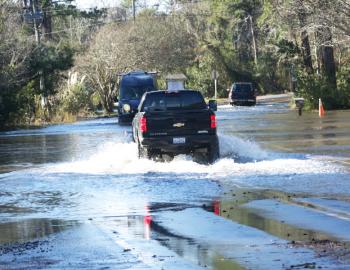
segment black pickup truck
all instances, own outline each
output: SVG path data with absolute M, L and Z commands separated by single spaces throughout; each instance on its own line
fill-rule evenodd
M 213 163 L 219 156 L 219 146 L 216 128 L 216 117 L 214 112 L 216 109 L 216 103 L 212 101 L 207 105 L 202 95 L 199 91 L 189 90 L 182 90 L 178 91 L 153 91 L 145 93 L 142 98 L 137 113 L 132 121 L 133 137 L 138 146 L 138 154 L 140 158 L 150 158 L 166 155 L 172 157 L 178 154 L 192 154 L 196 160 L 208 163 Z

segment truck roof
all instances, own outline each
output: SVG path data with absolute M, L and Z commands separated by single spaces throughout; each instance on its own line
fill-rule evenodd
M 139 84 L 146 85 L 154 85 L 154 75 L 153 73 L 149 73 L 142 71 L 135 71 L 122 75 L 122 76 L 120 84 L 123 85 L 141 85 Z

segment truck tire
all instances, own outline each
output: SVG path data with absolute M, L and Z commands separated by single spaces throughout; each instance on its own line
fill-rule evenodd
M 133 142 L 136 142 L 136 135 L 135 137 L 136 132 L 134 127 L 132 127 L 132 138 Z
M 118 124 L 121 125 L 126 125 L 126 122 L 124 118 L 123 120 L 123 118 L 119 116 L 118 119 Z
M 139 144 L 141 143 L 137 143 L 138 147 L 138 157 L 140 158 L 144 158 L 151 159 L 152 157 L 152 153 L 151 149 L 145 148 L 147 147 L 143 147 Z
M 206 156 L 208 164 L 213 164 L 219 157 L 220 156 L 219 151 L 219 144 L 217 140 L 209 146 L 207 150 L 207 154 Z

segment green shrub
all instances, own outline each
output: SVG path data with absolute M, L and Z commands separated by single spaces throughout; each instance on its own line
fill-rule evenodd
M 102 109 L 100 94 L 99 96 L 98 92 L 93 92 L 95 93 L 92 93 L 90 97 L 90 101 L 94 109 Z
M 339 108 L 344 109 L 350 109 L 350 67 L 346 68 L 344 68 L 338 72 L 337 87 L 338 87 L 339 99 Z
M 215 88 L 214 81 L 211 77 L 211 73 L 215 66 L 215 62 L 212 56 L 208 54 L 204 54 L 206 55 L 201 56 L 197 63 L 193 65 L 186 70 L 187 79 L 186 86 L 187 88 L 192 89 L 198 90 L 202 92 L 204 96 L 209 98 L 214 97 L 215 92 Z M 226 89 L 229 85 L 231 83 L 222 70 L 214 68 L 218 70 L 219 75 L 217 88 L 218 94 L 218 98 L 226 98 L 228 95 Z
M 304 72 L 299 72 L 298 77 L 298 83 L 296 91 L 296 94 L 301 97 L 305 98 L 305 107 L 308 109 L 317 109 L 318 107 L 319 98 L 321 98 L 324 106 L 326 110 L 341 109 L 350 109 L 350 82 L 348 76 L 349 72 L 345 70 L 338 73 L 337 88 L 336 88 L 331 84 L 327 81 L 326 77 L 318 74 L 308 74 Z
M 90 100 L 90 94 L 83 85 L 84 84 L 76 84 L 67 87 L 61 92 L 60 99 L 60 106 L 64 112 L 72 113 L 73 114 L 77 114 L 83 110 L 87 110 L 89 108 Z

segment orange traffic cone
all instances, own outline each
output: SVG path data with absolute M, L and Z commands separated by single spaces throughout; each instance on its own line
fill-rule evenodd
M 320 97 L 319 99 L 319 117 L 323 117 L 325 113 L 321 99 Z

